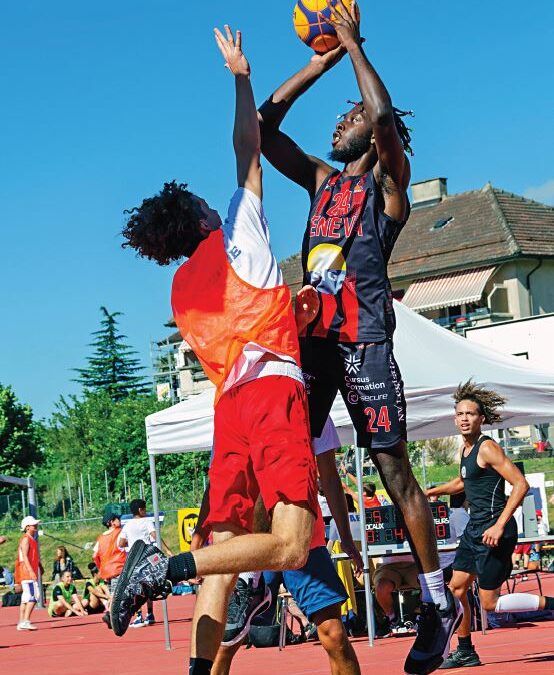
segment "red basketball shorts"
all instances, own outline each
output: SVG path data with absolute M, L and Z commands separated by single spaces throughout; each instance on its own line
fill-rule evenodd
M 254 506 L 260 493 L 269 514 L 278 502 L 307 505 L 316 515 L 318 511 L 317 488 L 317 471 L 311 445 L 306 393 L 303 384 L 287 376 L 273 375 L 260 378 L 232 388 L 221 397 L 215 409 L 214 424 L 214 453 L 210 470 L 210 510 L 207 522 L 212 525 L 229 523 L 252 532 Z

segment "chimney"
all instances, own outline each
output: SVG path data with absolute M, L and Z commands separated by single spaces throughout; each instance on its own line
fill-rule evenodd
M 447 195 L 447 178 L 435 178 L 415 183 L 412 183 L 412 204 L 414 208 L 418 208 L 435 205 L 441 202 Z

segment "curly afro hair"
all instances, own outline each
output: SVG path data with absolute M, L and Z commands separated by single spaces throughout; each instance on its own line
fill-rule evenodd
M 479 386 L 470 379 L 465 383 L 459 385 L 453 396 L 456 405 L 462 401 L 467 400 L 472 401 L 477 404 L 480 412 L 485 418 L 485 423 L 490 425 L 501 422 L 502 418 L 497 409 L 506 403 L 508 400 L 492 390 L 488 390 Z
M 123 248 L 130 247 L 136 250 L 139 256 L 153 260 L 162 265 L 167 265 L 184 257 L 190 257 L 203 238 L 200 228 L 200 222 L 204 216 L 198 198 L 187 189 L 187 184 L 179 184 L 174 180 L 165 184 L 161 192 L 150 198 L 145 199 L 140 206 L 124 211 L 129 217 L 122 233 L 126 241 L 122 244 Z

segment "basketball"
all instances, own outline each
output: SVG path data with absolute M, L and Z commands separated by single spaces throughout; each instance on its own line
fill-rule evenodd
M 339 42 L 334 29 L 321 18 L 320 14 L 331 20 L 332 11 L 325 0 L 299 0 L 294 8 L 293 17 L 294 28 L 299 38 L 316 52 L 321 54 L 329 51 L 339 46 Z M 343 3 L 350 12 L 352 0 L 343 0 Z M 332 6 L 341 5 L 337 0 L 331 0 Z

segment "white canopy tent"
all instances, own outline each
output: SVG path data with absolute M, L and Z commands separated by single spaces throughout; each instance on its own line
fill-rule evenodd
M 548 423 L 554 419 L 554 361 L 546 367 L 472 343 L 422 317 L 400 303 L 395 302 L 397 325 L 395 336 L 395 354 L 404 380 L 407 403 L 408 438 L 412 441 L 454 435 L 452 394 L 459 383 L 471 378 L 480 384 L 493 389 L 509 399 L 503 410 L 504 420 L 500 426 L 508 428 L 523 425 Z M 214 390 L 209 390 L 146 418 L 147 448 L 150 458 L 154 509 L 157 510 L 157 490 L 154 459 L 155 455 L 187 452 L 211 449 L 213 434 L 213 408 Z M 351 444 L 355 442 L 351 421 L 340 394 L 333 404 L 331 414 L 343 444 Z M 362 450 L 356 447 L 356 459 L 358 490 L 362 495 Z M 361 511 L 361 529 L 365 532 L 365 514 Z M 367 569 L 367 550 L 363 560 Z
M 507 398 L 508 402 L 503 411 L 503 427 L 548 423 L 554 419 L 554 361 L 545 368 L 520 358 L 502 354 L 466 340 L 422 317 L 400 303 L 395 303 L 398 326 L 395 335 L 395 354 L 403 376 L 408 409 L 408 436 L 411 441 L 454 435 L 452 394 L 459 382 L 472 378 L 477 382 L 490 387 Z M 213 433 L 213 405 L 214 393 L 211 389 L 146 418 L 147 448 L 150 455 L 196 451 L 211 448 Z M 350 418 L 339 394 L 333 405 L 331 415 L 344 444 L 352 444 L 354 440 Z

